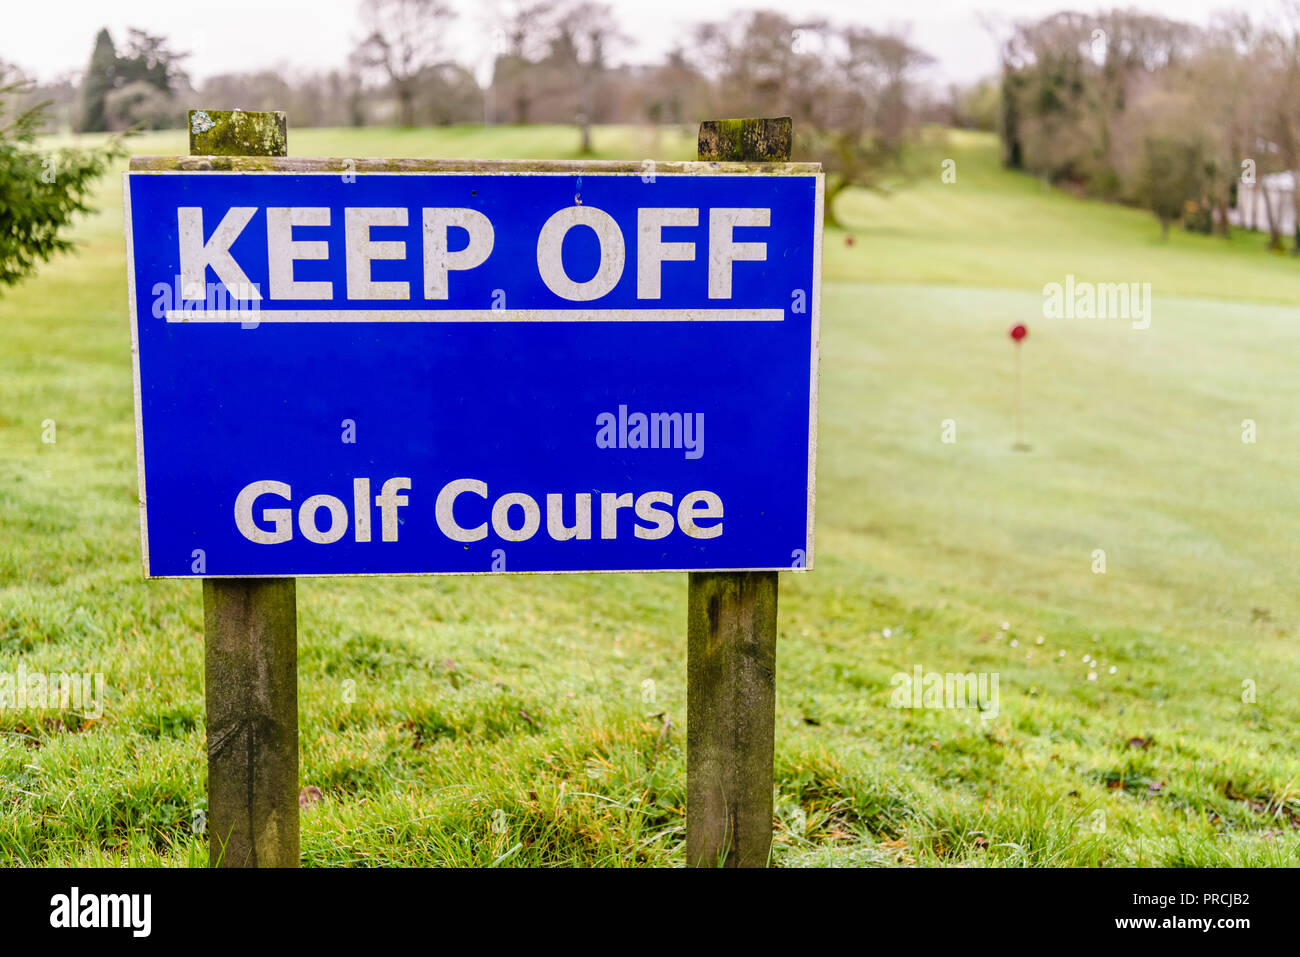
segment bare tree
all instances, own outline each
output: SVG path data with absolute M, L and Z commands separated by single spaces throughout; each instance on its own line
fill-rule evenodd
M 790 114 L 797 124 L 807 117 L 797 107 L 802 79 L 820 72 L 821 60 L 800 51 L 801 42 L 809 35 L 825 29 L 825 24 L 792 20 L 781 14 L 769 11 L 755 11 L 730 20 L 700 24 L 694 34 L 694 57 L 702 73 L 713 80 L 716 99 L 713 109 L 739 116 Z
M 653 122 L 680 125 L 701 117 L 707 82 L 700 72 L 688 61 L 686 54 L 679 46 L 669 52 L 664 62 L 653 70 L 643 85 L 645 109 L 646 116 Z
M 609 49 L 626 38 L 619 29 L 610 5 L 583 1 L 564 8 L 556 20 L 552 48 L 552 58 L 561 73 L 569 73 L 571 86 L 577 96 L 575 119 L 581 131 L 581 153 L 592 153 L 591 128 L 598 114 L 597 91 L 606 68 Z
M 414 126 L 416 96 L 421 79 L 425 72 L 445 64 L 445 31 L 457 14 L 445 0 L 363 0 L 361 14 L 367 35 L 354 52 L 357 63 L 364 68 L 382 71 L 399 100 L 400 123 L 404 126 Z
M 554 0 L 514 0 L 502 17 L 500 30 L 504 50 L 495 58 L 491 86 L 494 96 L 499 95 L 509 104 L 510 115 L 516 124 L 527 124 L 533 119 L 533 101 L 539 93 L 539 62 L 545 55 L 548 42 L 552 34 L 555 9 Z
M 827 177 L 825 216 L 829 223 L 838 224 L 835 201 L 850 185 L 878 190 L 882 175 L 894 168 L 914 128 L 913 89 L 917 71 L 933 61 L 929 55 L 911 45 L 903 36 L 858 28 L 845 28 L 836 35 L 841 53 L 828 58 L 826 87 L 821 108 L 812 113 L 813 134 L 804 139 L 806 151 L 825 166 Z
M 878 188 L 884 171 L 895 169 L 903 147 L 915 128 L 916 74 L 932 59 L 901 35 L 854 27 L 839 27 L 817 19 L 795 20 L 771 11 L 759 11 L 728 21 L 701 24 L 695 32 L 693 54 L 701 73 L 711 81 L 715 98 L 710 108 L 724 116 L 791 115 L 795 125 L 797 154 L 823 163 L 827 179 L 825 211 L 826 222 L 837 223 L 836 200 L 849 186 Z
M 1283 168 L 1292 172 L 1293 255 L 1300 255 L 1300 125 L 1294 115 L 1294 105 L 1300 93 L 1300 0 L 1288 0 L 1282 7 L 1281 14 L 1266 35 L 1266 47 L 1270 55 L 1272 96 L 1269 105 L 1268 120 Z M 1275 243 L 1280 243 L 1276 221 L 1270 209 Z

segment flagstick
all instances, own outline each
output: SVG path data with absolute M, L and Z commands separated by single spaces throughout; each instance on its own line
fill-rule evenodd
M 1020 343 L 1018 341 L 1015 346 L 1016 387 L 1014 412 L 1016 435 L 1016 445 L 1018 449 L 1024 448 L 1023 431 L 1022 398 L 1022 372 L 1021 349 Z

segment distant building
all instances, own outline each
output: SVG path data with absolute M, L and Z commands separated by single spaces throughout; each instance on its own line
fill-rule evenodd
M 1296 212 L 1295 199 L 1296 177 L 1290 170 L 1278 173 L 1261 176 L 1255 184 L 1237 183 L 1237 205 L 1228 211 L 1228 222 L 1235 227 L 1264 232 L 1269 232 L 1269 212 L 1266 203 L 1272 207 L 1278 233 L 1284 236 L 1294 235 L 1296 228 Z

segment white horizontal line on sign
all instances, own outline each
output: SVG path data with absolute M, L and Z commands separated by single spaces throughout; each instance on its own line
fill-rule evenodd
M 225 323 L 400 322 L 674 322 L 682 321 L 735 322 L 757 321 L 770 322 L 784 321 L 783 309 L 647 309 L 619 309 L 459 310 L 383 309 L 312 310 L 290 309 L 203 310 L 167 310 L 164 315 L 168 323 Z

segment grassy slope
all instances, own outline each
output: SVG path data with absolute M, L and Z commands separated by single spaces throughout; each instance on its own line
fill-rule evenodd
M 817 570 L 782 578 L 775 855 L 780 863 L 1296 864 L 1299 764 L 1292 743 L 1297 718 L 1295 492 L 1297 387 L 1282 358 L 1295 349 L 1300 263 L 1263 253 L 1255 236 L 1223 241 L 1177 234 L 1164 246 L 1150 216 L 1067 197 L 998 169 L 989 139 L 962 135 L 917 153 L 918 178 L 889 199 L 849 193 L 840 212 L 857 241 L 827 232 Z M 658 576 L 302 581 L 299 588 L 303 782 L 321 787 L 325 799 L 303 818 L 307 863 L 664 864 L 679 862 L 684 784 L 684 580 Z M 0 669 L 104 671 L 111 693 L 104 721 L 0 710 L 0 858 L 21 862 L 194 863 L 207 856 L 189 824 L 204 795 L 200 597 L 194 583 L 139 581 L 132 410 L 117 182 L 103 187 L 104 212 L 82 226 L 83 249 L 0 300 Z M 298 155 L 568 156 L 577 143 L 570 129 L 293 132 Z M 1070 274 L 1097 281 L 1151 281 L 1156 298 L 1152 326 L 1041 319 L 1042 285 Z M 919 664 L 931 671 L 997 671 L 1001 714 L 889 709 L 890 676 Z M 1011 321 L 1030 324 L 1025 350 L 1030 454 L 1010 451 Z M 690 156 L 690 137 L 602 129 L 596 145 L 606 156 Z M 137 152 L 178 152 L 183 139 L 159 133 L 136 145 Z M 957 159 L 958 183 L 940 184 L 938 162 Z M 1241 419 L 1259 422 L 1258 444 L 1240 443 Z M 1106 549 L 1108 574 L 1090 574 L 1092 549 Z M 39 442 L 45 418 L 58 421 L 58 443 Z M 957 420 L 957 444 L 939 442 L 945 418 Z M 1257 702 L 1241 702 L 1244 679 L 1257 683 Z M 1089 682 L 1084 653 L 1106 663 Z

